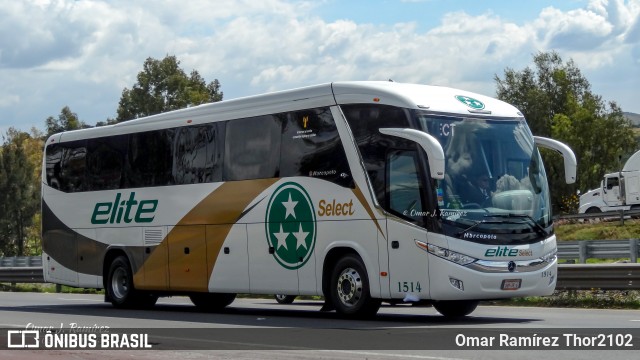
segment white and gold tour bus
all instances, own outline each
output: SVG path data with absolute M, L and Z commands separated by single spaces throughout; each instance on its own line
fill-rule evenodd
M 532 136 L 524 117 L 515 107 L 489 97 L 450 88 L 388 82 L 338 82 L 197 106 L 103 127 L 66 132 L 51 136 L 46 143 L 42 179 L 42 222 L 45 281 L 83 288 L 105 288 L 106 299 L 118 307 L 151 307 L 159 296 L 186 295 L 202 309 L 220 309 L 232 303 L 236 293 L 303 295 L 320 295 L 343 316 L 375 315 L 382 301 L 431 303 L 444 316 L 463 316 L 473 312 L 479 300 L 552 294 L 557 280 L 556 240 L 553 229 L 548 184 L 538 147 L 553 148 L 564 156 L 566 182 L 575 182 L 576 160 L 570 148 L 554 140 Z

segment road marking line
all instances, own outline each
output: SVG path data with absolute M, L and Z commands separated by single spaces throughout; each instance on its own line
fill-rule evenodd
M 337 352 L 349 354 L 371 356 L 378 356 L 395 357 L 410 358 L 417 359 L 440 360 L 465 360 L 458 358 L 440 357 L 428 356 L 424 355 L 404 354 L 391 353 L 371 352 L 359 351 L 337 350 L 318 350 L 324 352 Z

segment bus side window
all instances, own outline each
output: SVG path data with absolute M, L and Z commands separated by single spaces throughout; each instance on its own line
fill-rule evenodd
M 63 148 L 60 175 L 60 189 L 65 192 L 80 192 L 86 190 L 86 141 L 75 141 L 61 144 Z
M 414 150 L 401 150 L 389 152 L 387 160 L 388 177 L 387 181 L 388 185 L 389 206 L 389 210 L 403 217 L 419 221 L 422 217 L 422 191 L 420 186 L 422 182 L 420 180 L 417 163 L 417 152 Z
M 372 186 L 379 204 L 385 209 L 389 209 L 386 198 L 387 188 L 385 172 L 387 154 L 390 149 L 411 149 L 417 147 L 414 143 L 395 137 L 381 134 L 378 129 L 386 127 L 395 127 L 404 128 L 409 127 L 408 117 L 403 109 L 382 105 L 346 105 L 342 106 L 343 112 L 352 131 Z
M 172 185 L 173 181 L 172 173 L 173 159 L 172 148 L 175 129 L 165 129 L 133 134 L 129 137 L 129 144 L 128 163 L 130 167 L 130 171 L 128 171 L 128 182 L 130 187 L 161 186 Z
M 345 152 L 329 107 L 316 109 L 293 112 L 279 115 L 284 121 L 282 136 L 282 145 L 285 150 L 281 152 L 281 176 L 307 176 L 326 180 L 345 187 L 355 187 L 351 174 Z
M 102 138 L 92 139 L 88 142 L 87 148 L 88 152 L 87 158 L 88 182 L 87 189 L 96 191 L 117 189 L 121 188 L 123 175 L 125 157 L 127 149 L 127 135 L 119 135 Z
M 188 127 L 177 128 L 173 148 L 174 155 L 173 168 L 172 172 L 175 185 L 217 182 L 222 181 L 222 170 L 221 168 L 223 151 L 221 145 L 223 138 L 220 134 L 220 130 L 224 123 L 211 123 L 211 124 Z
M 61 173 L 61 161 L 63 150 L 62 146 L 58 144 L 48 145 L 46 151 L 46 184 L 55 189 L 61 190 Z
M 226 127 L 223 179 L 226 181 L 279 177 L 279 160 L 282 123 L 278 117 L 269 115 L 250 118 L 238 119 L 227 122 Z
M 178 185 L 185 184 L 205 183 L 205 178 L 207 145 L 206 140 L 206 126 L 192 126 L 190 127 L 176 128 L 173 150 L 173 167 L 172 169 L 174 184 Z
M 217 182 L 222 181 L 224 148 L 225 130 L 225 122 L 215 122 L 207 125 L 206 134 L 206 140 L 207 147 L 205 165 L 205 182 Z

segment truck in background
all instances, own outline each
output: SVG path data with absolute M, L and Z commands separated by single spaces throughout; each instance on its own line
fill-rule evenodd
M 579 209 L 579 213 L 593 213 L 620 210 L 640 210 L 640 151 L 636 151 L 626 162 L 621 171 L 614 173 L 605 174 L 599 188 L 591 190 L 580 196 Z

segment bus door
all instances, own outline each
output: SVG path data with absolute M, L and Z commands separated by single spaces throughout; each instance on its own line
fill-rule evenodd
M 416 246 L 416 241 L 426 243 L 426 230 L 417 225 L 426 217 L 423 209 L 424 191 L 421 185 L 418 167 L 418 155 L 416 150 L 395 150 L 388 153 L 386 158 L 388 191 L 387 196 L 388 210 L 396 216 L 388 218 L 387 225 L 387 238 L 388 242 L 390 294 L 392 298 L 402 298 L 406 301 L 415 301 L 429 298 L 429 283 L 427 253 Z

